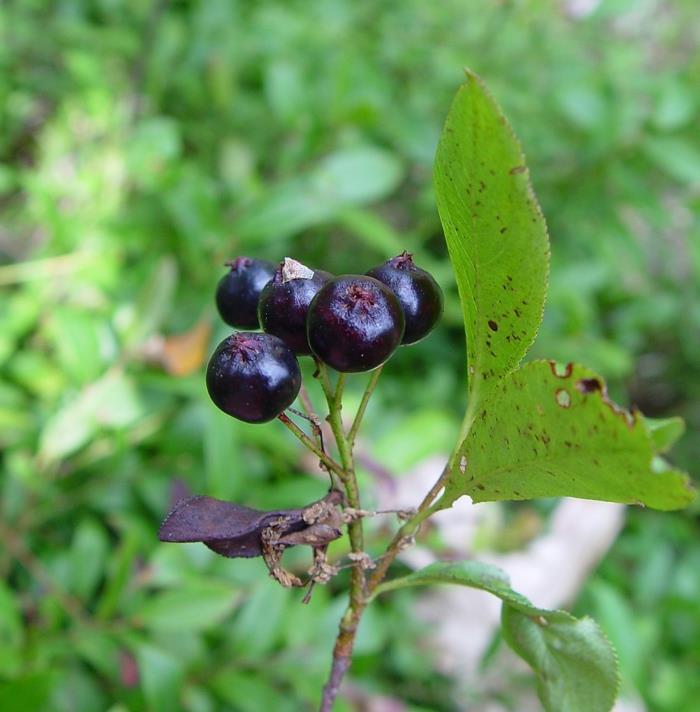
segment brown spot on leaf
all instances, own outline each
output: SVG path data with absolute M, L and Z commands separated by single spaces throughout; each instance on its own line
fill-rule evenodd
M 491 330 L 495 332 L 498 331 L 498 323 L 493 320 L 488 320 L 488 325 Z
M 514 175 L 523 173 L 527 170 L 525 165 L 519 165 L 510 169 L 509 172 L 510 175 Z
M 585 394 L 592 393 L 598 391 L 602 391 L 602 384 L 600 380 L 596 378 L 590 378 L 586 379 L 581 379 L 576 383 L 576 387 L 578 391 Z

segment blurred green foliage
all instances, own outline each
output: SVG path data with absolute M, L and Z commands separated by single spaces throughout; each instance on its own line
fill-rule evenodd
M 327 670 L 344 582 L 316 592 L 308 608 L 270 581 L 259 562 L 217 560 L 205 548 L 158 545 L 154 531 L 168 504 L 170 481 L 179 476 L 194 490 L 260 507 L 298 505 L 322 494 L 324 483 L 306 474 L 295 443 L 276 425 L 257 427 L 231 422 L 206 401 L 201 359 L 227 330 L 215 321 L 212 294 L 224 260 L 241 253 L 276 259 L 288 254 L 338 273 L 360 271 L 406 248 L 443 283 L 448 297 L 444 325 L 428 340 L 394 358 L 368 414 L 367 456 L 400 473 L 418 458 L 448 450 L 462 411 L 464 349 L 457 298 L 435 210 L 431 181 L 433 148 L 464 65 L 484 76 L 521 138 L 552 236 L 553 266 L 546 318 L 534 354 L 585 362 L 610 378 L 613 395 L 655 416 L 678 412 L 690 425 L 676 457 L 690 471 L 700 455 L 700 372 L 700 28 L 696 0 L 611 0 L 605 3 L 544 0 L 460 1 L 188 0 L 8 0 L 0 6 L 0 438 L 3 472 L 0 495 L 0 710 L 311 710 Z M 651 711 L 690 712 L 697 703 L 700 627 L 697 511 L 670 515 L 633 512 L 623 536 L 582 594 L 580 612 L 593 612 L 619 648 L 627 689 L 641 694 Z M 366 687 L 388 693 L 400 685 L 416 709 L 458 710 L 450 684 L 437 676 L 416 644 L 422 629 L 410 613 L 410 596 L 400 595 L 369 611 L 352 673 Z

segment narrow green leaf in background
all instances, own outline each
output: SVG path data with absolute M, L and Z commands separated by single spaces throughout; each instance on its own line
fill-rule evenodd
M 149 643 L 141 642 L 134 645 L 134 653 L 137 661 L 140 681 L 147 701 L 149 710 L 170 710 L 179 709 L 178 698 L 184 673 L 183 666 L 174 656 Z
M 134 615 L 135 619 L 149 629 L 157 631 L 193 631 L 205 629 L 224 619 L 233 610 L 238 596 L 229 583 L 203 580 L 199 582 L 182 585 L 175 589 L 161 592 L 149 597 Z
M 279 182 L 267 192 L 244 207 L 235 221 L 235 231 L 238 238 L 253 243 L 278 240 L 330 219 L 343 208 L 364 205 L 384 198 L 394 190 L 403 177 L 403 167 L 393 154 L 376 147 L 367 145 L 343 149 L 326 157 L 309 173 Z
M 15 712 L 36 712 L 40 710 L 47 709 L 46 704 L 57 676 L 51 672 L 36 672 L 7 681 L 0 681 L 0 709 Z
M 685 474 L 668 466 L 660 473 L 650 469 L 655 449 L 648 430 L 638 413 L 631 414 L 616 406 L 607 396 L 603 380 L 592 371 L 576 364 L 558 370 L 553 362 L 535 361 L 506 376 L 490 392 L 481 405 L 473 426 L 461 448 L 458 466 L 451 472 L 440 507 L 448 506 L 465 493 L 475 501 L 520 500 L 540 497 L 567 496 L 642 505 L 664 510 L 681 508 L 693 500 L 694 493 Z
M 469 380 L 469 411 L 475 413 L 486 385 L 514 369 L 532 344 L 542 319 L 549 263 L 549 247 L 545 223 L 531 187 L 525 160 L 514 134 L 498 106 L 477 76 L 468 71 L 466 81 L 459 90 L 448 115 L 437 150 L 434 173 L 437 204 L 458 286 L 466 331 Z
M 4 582 L 0 581 L 0 674 L 9 675 L 14 675 L 18 673 L 21 666 L 21 647 L 24 641 L 24 633 L 19 602 L 13 592 Z
M 663 418 L 658 419 L 654 418 L 645 417 L 644 421 L 649 430 L 654 447 L 657 452 L 662 453 L 666 452 L 681 438 L 685 431 L 685 421 L 676 415 L 675 417 Z
M 375 591 L 375 596 L 391 590 L 407 587 L 445 583 L 461 585 L 486 591 L 495 595 L 503 601 L 502 618 L 504 637 L 509 646 L 532 667 L 537 676 L 540 699 L 548 712 L 608 712 L 613 706 L 619 684 L 618 666 L 614 650 L 596 623 L 590 618 L 577 619 L 564 611 L 537 608 L 524 596 L 511 588 L 507 574 L 496 567 L 482 562 L 468 561 L 456 563 L 437 562 L 406 576 L 383 583 Z
M 70 590 L 83 600 L 89 599 L 94 593 L 104 573 L 109 556 L 110 544 L 109 538 L 103 526 L 94 519 L 82 519 L 76 526 L 70 551 Z
M 47 422 L 41 434 L 39 446 L 39 459 L 42 463 L 50 464 L 77 451 L 91 440 L 99 431 L 123 428 L 133 423 L 145 414 L 144 406 L 131 377 L 117 369 L 113 369 L 96 381 L 84 387 L 77 396 L 55 412 Z

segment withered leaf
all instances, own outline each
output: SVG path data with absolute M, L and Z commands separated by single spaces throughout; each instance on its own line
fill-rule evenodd
M 307 527 L 303 517 L 303 509 L 261 511 L 202 495 L 183 500 L 169 513 L 160 528 L 159 537 L 160 541 L 181 543 L 190 542 L 201 542 L 217 553 L 230 558 L 243 557 L 249 558 L 262 555 L 261 533 L 269 525 L 280 520 L 281 532 L 285 534 L 299 531 Z

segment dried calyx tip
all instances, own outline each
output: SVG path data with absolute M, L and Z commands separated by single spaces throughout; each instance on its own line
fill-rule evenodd
M 282 283 L 284 283 L 296 279 L 312 279 L 314 275 L 314 271 L 297 261 L 286 256 L 278 269 L 278 273 Z
M 408 252 L 409 251 L 404 250 L 401 254 L 391 259 L 390 261 L 393 266 L 399 269 L 410 269 L 414 267 L 413 254 Z

